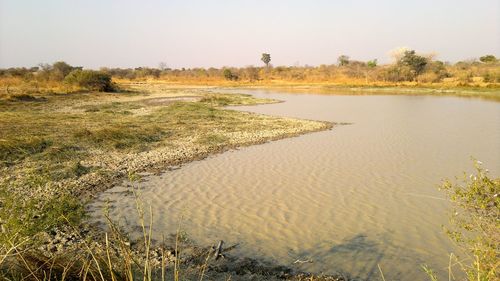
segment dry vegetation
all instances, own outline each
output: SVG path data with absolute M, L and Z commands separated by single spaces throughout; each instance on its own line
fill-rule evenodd
M 450 225 L 446 227 L 446 232 L 453 241 L 464 250 L 465 256 L 450 255 L 449 277 L 455 276 L 457 272 L 466 276 L 464 280 L 475 281 L 499 280 L 498 268 L 500 264 L 500 220 L 500 178 L 491 178 L 488 170 L 483 168 L 481 162 L 475 160 L 475 173 L 463 177 L 461 182 L 447 180 L 439 187 L 446 192 L 454 206 L 450 219 Z M 431 281 L 439 281 L 432 269 L 423 266 Z
M 340 56 L 337 64 L 314 66 L 281 66 L 273 67 L 270 63 L 270 54 L 263 54 L 264 67 L 247 66 L 242 68 L 226 67 L 220 69 L 214 68 L 171 69 L 162 64 L 160 68 L 139 67 L 134 69 L 102 68 L 98 71 L 84 70 L 80 67 L 71 66 L 64 62 L 57 62 L 51 65 L 43 64 L 37 67 L 0 69 L 0 90 L 15 99 L 29 99 L 32 93 L 68 93 L 88 90 L 107 91 L 114 91 L 118 85 L 111 83 L 111 78 L 120 84 L 150 81 L 179 85 L 210 85 L 236 87 L 283 87 L 300 90 L 306 89 L 321 92 L 358 94 L 361 90 L 364 94 L 409 94 L 454 95 L 486 98 L 500 100 L 500 61 L 492 55 L 483 56 L 478 60 L 461 61 L 453 64 L 435 60 L 432 55 L 421 55 L 412 50 L 404 49 L 394 53 L 394 64 L 379 65 L 376 60 L 365 62 L 353 60 L 346 56 Z
M 263 62 L 267 65 L 263 67 L 256 67 L 252 66 L 241 68 L 227 67 L 220 69 L 213 68 L 173 69 L 166 68 L 158 69 L 151 68 L 119 69 L 102 68 L 101 70 L 112 75 L 116 79 L 128 81 L 153 79 L 173 83 L 236 86 L 323 86 L 346 88 L 359 87 L 381 88 L 388 87 L 446 89 L 460 90 L 464 88 L 468 90 L 498 91 L 500 80 L 500 62 L 493 56 L 485 56 L 477 60 L 462 61 L 454 64 L 434 60 L 432 55 L 419 55 L 414 50 L 404 50 L 394 53 L 394 63 L 385 65 L 378 65 L 376 60 L 365 62 L 352 60 L 347 56 L 340 56 L 337 64 L 314 66 L 278 66 L 274 67 L 269 64 L 270 59 L 269 54 L 263 54 Z

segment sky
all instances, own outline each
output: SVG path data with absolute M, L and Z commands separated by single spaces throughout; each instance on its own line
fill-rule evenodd
M 435 53 L 440 60 L 454 62 L 490 54 L 500 56 L 500 0 L 355 0 L 347 1 L 325 0 L 145 0 L 0 0 L 0 68 L 30 66 L 63 60 L 71 64 L 87 68 L 112 67 L 158 67 L 160 62 L 165 62 L 169 68 L 181 68 L 261 65 L 261 53 L 271 53 L 272 65 L 310 65 L 333 64 L 342 53 L 354 59 L 366 61 L 377 58 L 382 63 L 390 63 L 390 51 L 399 47 L 408 47 L 422 53 Z

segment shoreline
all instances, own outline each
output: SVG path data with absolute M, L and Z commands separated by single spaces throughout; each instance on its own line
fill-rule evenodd
M 85 178 L 74 183 L 80 186 L 89 186 L 81 191 L 95 191 L 102 192 L 125 180 L 128 174 L 151 173 L 161 173 L 175 167 L 175 168 L 191 162 L 203 160 L 209 157 L 229 151 L 246 147 L 263 144 L 274 141 L 297 137 L 304 135 L 333 129 L 336 125 L 344 125 L 335 123 L 321 121 L 303 120 L 320 123 L 319 127 L 296 131 L 284 132 L 286 133 L 262 137 L 256 136 L 248 136 L 248 139 L 238 143 L 230 143 L 205 149 L 201 148 L 181 149 L 172 154 L 170 150 L 160 148 L 143 154 L 135 155 L 129 155 L 119 163 L 117 167 L 113 172 L 118 173 L 109 179 L 97 179 L 97 180 Z M 104 189 L 97 187 L 104 184 Z

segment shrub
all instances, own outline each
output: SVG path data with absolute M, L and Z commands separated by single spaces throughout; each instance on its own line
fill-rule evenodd
M 374 68 L 376 67 L 378 63 L 377 59 L 373 59 L 375 60 L 371 60 L 367 62 L 367 66 L 370 68 Z
M 63 61 L 61 61 L 53 63 L 51 70 L 52 74 L 51 76 L 54 80 L 59 81 L 61 81 L 72 71 L 79 68 L 74 67 L 70 65 Z
M 479 60 L 484 63 L 493 63 L 497 61 L 497 58 L 493 55 L 487 55 L 480 57 Z
M 89 70 L 82 70 L 78 69 L 74 70 L 67 75 L 64 80 L 65 82 L 73 85 L 77 85 L 84 88 L 89 90 L 96 91 L 108 92 L 113 91 L 113 86 L 111 80 L 111 76 L 105 72 Z
M 427 58 L 417 55 L 415 51 L 413 50 L 408 50 L 404 52 L 402 57 L 397 61 L 397 65 L 400 67 L 405 68 L 409 68 L 411 74 L 406 77 L 407 80 L 413 80 L 424 71 L 426 66 L 427 66 L 428 62 Z
M 224 69 L 223 74 L 224 78 L 227 80 L 238 80 L 238 76 L 231 71 L 230 69 Z
M 447 192 L 455 207 L 452 217 L 452 226 L 447 231 L 451 238 L 457 242 L 468 252 L 472 254 L 472 264 L 469 266 L 464 265 L 464 270 L 467 274 L 469 280 L 497 280 L 498 256 L 498 251 L 500 244 L 500 234 L 498 230 L 500 229 L 500 178 L 490 178 L 487 171 L 481 167 L 481 163 L 478 160 L 475 164 L 476 172 L 468 177 L 465 177 L 462 184 L 456 184 L 449 181 L 444 182 L 441 188 Z

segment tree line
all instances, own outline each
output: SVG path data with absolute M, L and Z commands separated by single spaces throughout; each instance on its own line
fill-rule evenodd
M 0 69 L 0 77 L 22 78 L 28 82 L 32 81 L 39 82 L 50 82 L 63 83 L 84 89 L 94 91 L 113 91 L 114 87 L 112 83 L 112 78 L 110 74 L 104 71 L 84 70 L 83 67 L 76 66 L 72 66 L 63 61 L 59 61 L 52 64 L 40 64 L 37 66 L 29 68 L 16 68 Z
M 93 87 L 97 90 L 108 90 L 111 86 L 110 77 L 129 80 L 144 79 L 160 79 L 170 81 L 229 81 L 252 82 L 275 80 L 297 82 L 329 82 L 350 84 L 371 83 L 383 82 L 388 83 L 410 82 L 423 83 L 453 83 L 457 85 L 468 85 L 472 83 L 484 83 L 491 84 L 500 83 L 500 61 L 493 55 L 485 55 L 476 60 L 462 61 L 452 64 L 437 60 L 430 55 L 423 55 L 409 49 L 403 49 L 393 54 L 394 62 L 390 64 L 380 65 L 376 59 L 365 61 L 355 60 L 346 55 L 339 56 L 336 64 L 313 66 L 272 66 L 271 61 L 271 55 L 267 53 L 262 53 L 261 60 L 264 65 L 260 66 L 209 68 L 184 68 L 176 69 L 168 68 L 164 62 L 157 68 L 146 67 L 130 68 L 111 68 L 103 67 L 99 71 L 85 70 L 81 67 L 75 67 L 63 62 L 57 62 L 51 65 L 45 64 L 30 68 L 18 68 L 0 69 L 0 77 L 19 77 L 25 79 L 52 80 L 76 84 L 88 88 Z

